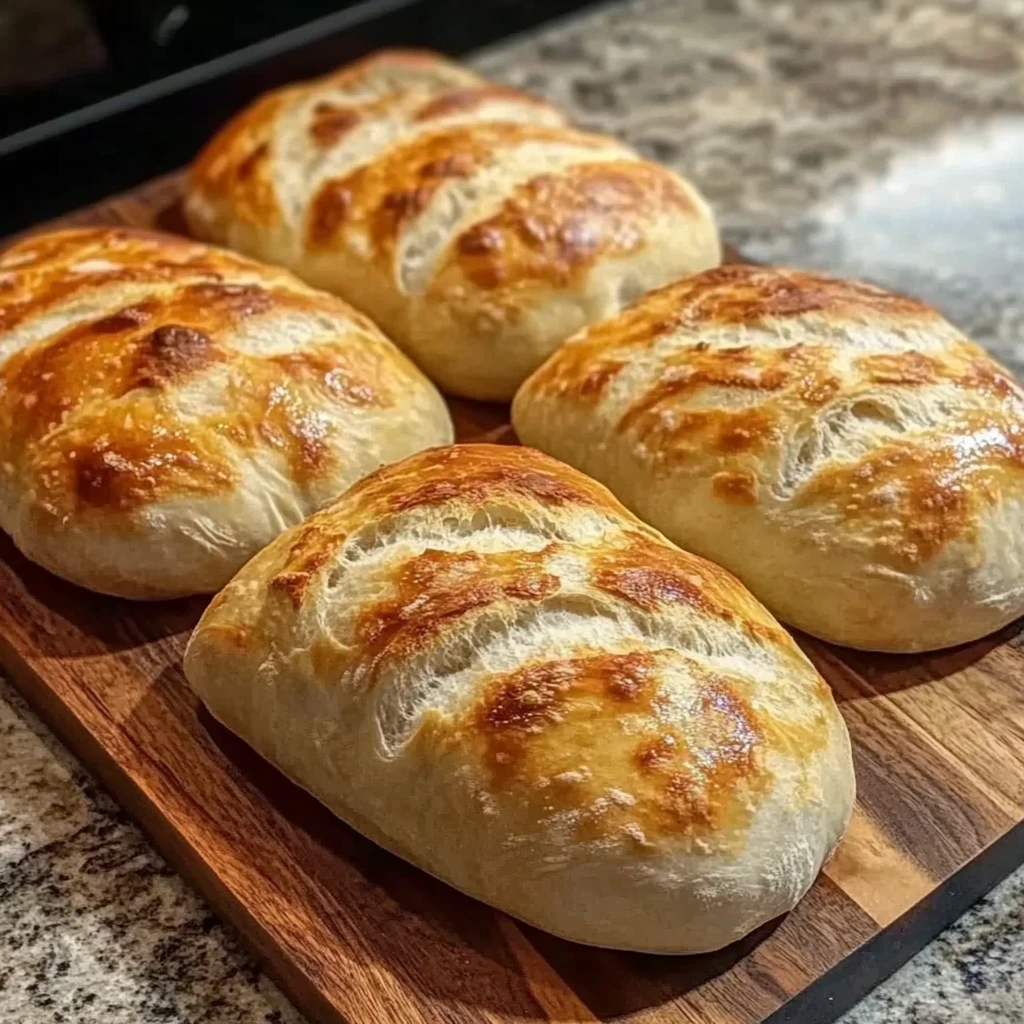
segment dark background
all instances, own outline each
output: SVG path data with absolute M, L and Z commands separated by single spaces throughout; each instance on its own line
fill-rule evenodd
M 131 0 L 0 0 L 0 137 L 196 65 L 339 10 L 357 6 L 356 0 Z M 559 5 L 539 0 L 433 0 L 419 5 L 420 30 L 411 33 L 453 52 L 472 46 L 483 31 L 496 36 L 515 30 L 523 20 L 540 20 Z
M 17 201 L 0 204 L 0 238 L 185 165 L 229 116 L 260 93 L 284 83 L 322 74 L 381 46 L 416 46 L 439 50 L 455 57 L 579 8 L 594 0 L 190 0 L 0 0 L 0 195 L 16 196 Z

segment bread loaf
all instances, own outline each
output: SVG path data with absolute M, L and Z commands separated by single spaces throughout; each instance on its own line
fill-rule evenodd
M 462 890 L 549 931 L 585 943 L 666 953 L 714 950 L 795 906 L 838 841 L 850 814 L 854 787 L 848 736 L 829 689 L 787 634 L 727 571 L 680 550 L 630 515 L 604 488 L 568 467 L 526 448 L 477 445 L 434 449 L 381 469 L 258 555 L 214 601 L 194 633 L 185 657 L 185 675 L 214 716 L 350 824 L 377 842 Z
M 962 643 L 995 631 L 1024 612 L 1024 394 L 1008 373 L 930 307 L 869 285 L 795 271 L 729 265 L 654 292 L 616 317 L 579 334 L 524 384 L 513 405 L 513 422 L 520 437 L 601 480 L 635 513 L 681 545 L 729 568 L 782 620 L 832 642 L 884 651 L 921 651 Z
M 313 291 L 286 272 L 173 237 L 133 230 L 92 228 L 53 232 L 28 238 L 0 254 L 0 525 L 26 555 L 58 575 L 100 592 L 135 598 L 162 598 L 218 590 L 259 548 L 379 464 L 453 437 L 447 409 L 432 384 L 362 316 L 333 296 Z
M 193 166 L 185 213 L 195 235 L 290 268 L 311 284 L 333 291 L 367 313 L 445 390 L 471 398 L 509 400 L 521 381 L 571 333 L 653 287 L 719 263 L 719 242 L 708 206 L 688 183 L 611 139 L 572 131 L 557 112 L 540 100 L 489 83 L 429 52 L 385 51 L 326 77 L 273 92 L 243 111 L 211 141 Z

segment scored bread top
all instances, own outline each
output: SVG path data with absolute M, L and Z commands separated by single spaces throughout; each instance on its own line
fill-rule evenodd
M 343 196 L 348 173 L 383 153 L 398 140 L 455 124 L 493 119 L 511 124 L 561 126 L 562 116 L 542 101 L 511 90 L 487 84 L 475 74 L 426 52 L 393 50 L 384 52 L 311 82 L 285 87 L 264 95 L 225 126 L 198 157 L 193 168 L 190 206 L 219 199 L 232 202 L 230 219 L 265 228 L 300 221 L 311 240 L 326 241 L 332 220 L 339 226 L 345 206 L 359 196 Z M 445 172 L 437 156 L 434 177 L 440 184 Z M 403 205 L 393 198 L 390 206 L 397 215 Z M 417 197 L 409 193 L 406 205 L 411 206 Z
M 987 560 L 991 514 L 1011 513 L 1000 534 L 1018 519 L 1024 484 L 1024 394 L 1011 375 L 929 306 L 870 285 L 806 272 L 736 265 L 705 272 L 650 294 L 615 318 L 594 326 L 571 340 L 522 387 L 512 415 L 520 436 L 604 480 L 628 505 L 679 542 L 731 567 L 783 618 L 815 633 L 823 599 L 809 600 L 785 576 L 832 577 L 845 589 L 867 574 L 883 585 L 913 578 L 924 603 L 923 578 L 934 570 L 937 584 L 964 584 L 964 574 L 951 574 L 950 561 L 962 565 L 966 545 L 974 562 Z M 1021 585 L 990 564 L 988 579 L 964 590 L 964 600 L 1011 601 Z M 1017 542 L 990 556 L 1019 567 Z M 874 614 L 891 616 L 892 605 L 882 601 Z M 801 561 L 803 554 L 823 560 L 814 568 Z M 725 524 L 743 522 L 743 535 Z
M 517 383 L 571 331 L 674 276 L 719 262 L 718 242 L 709 210 L 688 183 L 613 140 L 572 130 L 545 102 L 490 83 L 432 54 L 385 50 L 324 78 L 272 92 L 241 113 L 210 142 L 193 167 L 185 212 L 198 235 L 289 266 L 310 282 L 338 293 L 369 313 L 446 388 L 475 398 L 510 398 Z
M 83 585 L 129 596 L 158 596 L 218 589 L 254 551 L 385 459 L 452 437 L 447 411 L 433 386 L 367 319 L 333 296 L 315 292 L 284 271 L 174 237 L 128 229 L 84 228 L 28 237 L 0 255 L 0 523 L 30 557 Z
M 786 633 L 726 570 L 679 550 L 625 511 L 600 484 L 530 449 L 474 445 L 430 450 L 378 471 L 262 553 L 216 598 L 195 632 L 186 660 L 186 673 L 214 714 L 358 828 L 459 887 L 552 928 L 548 875 L 576 864 L 596 872 L 628 859 L 590 914 L 597 919 L 602 899 L 622 899 L 625 908 L 590 934 L 582 917 L 572 937 L 611 944 L 616 929 L 638 948 L 664 948 L 692 926 L 691 944 L 704 948 L 793 904 L 843 829 L 852 796 L 848 742 L 830 691 Z M 653 890 L 630 907 L 624 892 L 644 874 L 693 890 L 679 897 L 704 907 L 699 922 L 650 920 Z M 712 896 L 726 909 L 718 921 L 703 919 Z

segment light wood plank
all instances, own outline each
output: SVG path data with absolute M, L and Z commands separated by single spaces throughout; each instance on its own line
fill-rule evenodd
M 934 887 L 934 880 L 896 845 L 864 812 L 861 807 L 857 807 L 847 832 L 833 858 L 825 869 L 825 874 L 881 926 L 889 925 L 916 903 L 926 898 Z

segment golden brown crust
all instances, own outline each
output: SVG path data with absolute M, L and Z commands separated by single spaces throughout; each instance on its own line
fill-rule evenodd
M 130 427 L 124 424 L 124 414 L 93 418 L 87 425 L 65 431 L 58 441 L 46 447 L 35 465 L 39 481 L 35 497 L 41 514 L 38 526 L 45 529 L 43 515 L 52 521 L 52 526 L 94 511 L 118 516 L 172 498 L 194 498 L 227 491 L 237 484 L 238 472 L 228 458 L 201 436 L 191 435 L 170 417 L 160 415 L 156 409 L 133 409 Z
M 615 311 L 626 297 L 719 261 L 721 252 L 709 209 L 686 182 L 610 139 L 573 131 L 546 102 L 491 83 L 440 58 L 391 51 L 377 54 L 329 76 L 276 93 L 226 127 L 193 169 L 185 213 L 198 235 L 283 265 L 367 310 L 441 386 L 472 398 L 508 398 L 523 376 L 583 323 Z M 263 181 L 273 181 L 277 209 L 260 214 Z
M 920 566 L 935 558 L 952 540 L 975 539 L 981 511 L 1024 491 L 1024 419 L 995 427 L 989 417 L 974 416 L 957 423 L 955 434 L 919 442 L 896 441 L 872 450 L 854 462 L 830 466 L 820 472 L 794 496 L 794 509 L 825 505 L 838 509 L 846 527 L 862 531 L 880 551 L 884 551 L 890 564 L 906 567 Z M 891 528 L 894 520 L 900 524 L 897 530 Z
M 0 320 L 0 509 L 7 509 L 5 526 L 32 547 L 75 528 L 81 516 L 95 529 L 133 536 L 145 531 L 143 512 L 150 507 L 198 499 L 231 501 L 254 486 L 251 467 L 276 466 L 302 494 L 315 495 L 349 473 L 344 422 L 350 428 L 355 416 L 387 414 L 430 386 L 364 317 L 331 296 L 312 291 L 284 272 L 170 236 L 116 229 L 80 229 L 30 237 L 0 254 L 0 280 L 5 285 Z M 232 521 L 207 528 L 229 535 Z M 267 500 L 282 488 L 268 482 Z M 299 330 L 302 344 L 288 341 Z M 246 516 L 241 506 L 229 518 Z
M 573 486 L 554 474 L 537 470 L 530 463 L 528 456 L 520 467 L 513 460 L 511 465 L 496 464 L 478 468 L 469 481 L 456 482 L 439 477 L 428 480 L 410 491 L 392 496 L 387 506 L 394 511 L 404 511 L 422 506 L 439 504 L 457 497 L 461 500 L 482 501 L 495 495 L 508 492 L 519 497 L 530 495 L 543 503 L 557 506 L 594 504 L 594 495 L 577 485 Z M 460 466 L 466 465 L 460 459 Z
M 478 507 L 485 502 L 530 502 L 539 507 L 589 508 L 618 507 L 603 487 L 576 473 L 567 478 L 562 465 L 534 450 L 511 446 L 503 457 L 495 456 L 496 445 L 461 445 L 429 449 L 415 463 L 415 483 L 394 475 L 385 465 L 350 489 L 348 497 L 361 508 L 361 516 L 368 521 L 425 508 L 436 508 L 453 502 L 465 508 Z M 324 552 L 343 542 L 352 527 L 344 518 L 322 515 L 295 533 L 287 557 L 269 586 L 288 592 L 298 607 L 310 582 L 325 564 Z
M 847 400 L 853 416 L 893 424 L 898 414 L 872 397 L 875 388 L 923 389 L 948 384 L 977 398 L 989 395 L 1004 405 L 978 417 L 951 415 L 945 431 L 932 439 L 893 442 L 818 473 L 794 497 L 794 509 L 833 505 L 840 519 L 877 537 L 878 548 L 901 566 L 926 563 L 953 539 L 972 537 L 981 510 L 1007 485 L 1024 491 L 1018 436 L 1024 422 L 1024 399 L 1010 376 L 973 343 L 958 335 L 932 352 L 913 349 L 862 351 L 833 339 L 832 329 L 851 324 L 883 331 L 942 329 L 941 317 L 926 305 L 865 284 L 795 271 L 729 265 L 701 274 L 644 298 L 617 320 L 598 325 L 552 359 L 528 386 L 539 394 L 555 395 L 593 406 L 629 363 L 629 353 L 680 331 L 682 344 L 661 357 L 654 381 L 619 413 L 615 429 L 634 441 L 658 470 L 714 474 L 713 495 L 724 501 L 756 505 L 758 489 L 745 459 L 752 454 L 770 463 L 795 430 L 806 430 L 819 410 Z M 700 339 L 725 326 L 754 331 L 772 322 L 793 337 L 792 345 L 762 344 L 754 334 L 730 335 L 713 343 Z M 701 401 L 705 392 L 751 392 L 751 400 L 733 404 Z M 785 321 L 806 316 L 820 317 L 820 328 L 788 328 Z
M 364 164 L 342 179 L 327 179 L 312 200 L 307 244 L 316 247 L 328 247 L 335 242 L 339 231 L 358 229 L 366 232 L 375 258 L 387 267 L 399 237 L 411 221 L 424 211 L 439 188 L 451 179 L 467 178 L 494 161 L 500 150 L 529 142 L 555 144 L 566 141 L 566 131 L 547 127 L 500 122 L 457 126 L 417 136 L 386 151 L 372 163 Z M 581 135 L 568 135 L 576 146 L 597 150 L 607 145 L 603 140 Z
M 471 516 L 476 509 L 487 506 L 559 510 L 564 516 L 590 511 L 622 521 L 620 532 L 591 555 L 588 579 L 594 590 L 649 614 L 680 604 L 769 644 L 788 646 L 788 638 L 755 601 L 749 600 L 736 578 L 718 565 L 680 551 L 630 517 L 602 486 L 531 449 L 488 445 L 463 445 L 430 450 L 405 463 L 408 473 L 400 475 L 385 466 L 352 488 L 339 515 L 322 514 L 293 533 L 289 549 L 268 586 L 287 593 L 298 609 L 310 585 L 330 561 L 324 553 L 340 548 L 362 522 L 377 523 L 416 511 L 435 515 L 456 508 Z M 403 565 L 395 581 L 395 596 L 364 611 L 359 633 L 369 650 L 403 632 L 411 608 L 417 625 L 432 636 L 440 625 L 510 596 L 530 600 L 548 598 L 557 588 L 557 581 L 541 568 L 559 553 L 554 541 L 535 554 L 516 552 L 514 559 L 501 555 L 453 555 L 431 550 Z M 410 656 L 411 648 L 403 641 L 400 654 Z
M 719 947 L 785 910 L 804 892 L 846 825 L 854 793 L 848 739 L 828 687 L 785 633 L 728 572 L 678 549 L 641 524 L 593 480 L 532 450 L 475 444 L 432 450 L 383 468 L 260 554 L 208 609 L 189 646 L 185 672 L 213 713 L 341 815 L 403 855 L 470 893 L 544 927 L 583 941 L 665 951 Z
M 266 581 L 269 594 L 284 594 L 294 614 L 323 592 L 324 580 L 338 572 L 340 554 L 368 529 L 370 545 L 400 537 L 404 518 L 414 514 L 416 523 L 475 521 L 482 510 L 487 521 L 511 508 L 524 518 L 552 514 L 566 524 L 536 550 L 413 549 L 383 569 L 385 598 L 361 602 L 352 632 L 373 686 L 381 669 L 429 656 L 470 629 L 480 614 L 529 604 L 541 608 L 552 598 L 579 599 L 574 586 L 565 586 L 555 567 L 565 557 L 582 559 L 586 592 L 609 599 L 632 614 L 696 614 L 708 628 L 740 633 L 787 661 L 803 662 L 786 633 L 726 569 L 678 549 L 639 523 L 602 486 L 532 449 L 490 445 L 463 445 L 427 450 L 396 465 L 385 466 L 352 487 L 344 497 L 297 528 L 265 557 L 276 567 Z M 480 755 L 496 785 L 517 785 L 535 742 L 553 755 L 563 742 L 550 736 L 577 715 L 566 713 L 567 701 L 588 717 L 570 725 L 573 731 L 594 720 L 596 700 L 612 715 L 655 714 L 664 666 L 681 655 L 654 647 L 619 654 L 595 652 L 541 660 L 492 678 L 458 720 L 427 727 L 432 741 L 462 743 L 471 732 L 485 742 Z M 763 768 L 764 752 L 775 742 L 809 756 L 825 739 L 813 729 L 777 732 L 762 722 L 727 678 L 687 659 L 684 670 L 702 684 L 701 711 L 709 730 L 696 750 L 674 730 L 636 734 L 622 756 L 656 788 L 656 811 L 665 829 L 696 828 L 728 832 L 721 817 L 741 794 L 746 801 L 770 781 Z M 601 514 L 610 532 L 590 541 L 573 540 L 570 522 L 584 512 Z M 234 631 L 232 646 L 261 643 L 258 632 Z M 831 693 L 823 683 L 814 689 L 815 701 L 831 707 Z M 231 606 L 230 588 L 213 605 Z
M 691 555 L 684 559 L 677 557 L 677 550 L 656 535 L 631 531 L 623 534 L 621 545 L 608 547 L 594 559 L 590 581 L 595 588 L 648 612 L 655 612 L 676 604 L 688 606 L 709 619 L 718 619 L 768 643 L 785 644 L 787 638 L 777 625 L 755 602 L 742 600 L 743 590 L 736 578 L 717 564 Z
M 867 284 L 791 270 L 729 265 L 699 274 L 650 294 L 616 317 L 580 333 L 551 358 L 517 395 L 514 422 L 521 436 L 602 476 L 602 468 L 587 452 L 615 449 L 614 465 L 631 467 L 619 487 L 638 488 L 631 504 L 673 537 L 758 580 L 762 596 L 782 585 L 779 561 L 803 565 L 802 572 L 846 588 L 854 601 L 863 590 L 906 587 L 914 601 L 928 589 L 910 580 L 936 572 L 936 589 L 959 576 L 938 568 L 943 558 L 973 558 L 950 600 L 964 601 L 973 586 L 994 606 L 990 622 L 1024 608 L 1024 590 L 977 552 L 1017 527 L 991 525 L 1024 503 L 1024 394 L 1008 373 L 928 306 Z M 804 619 L 796 595 L 785 604 L 787 616 L 807 629 L 837 635 L 812 624 L 829 612 L 809 608 Z M 879 599 L 876 611 L 864 607 L 856 635 L 878 635 L 885 604 Z M 689 496 L 674 515 L 665 494 L 647 504 L 645 490 L 670 486 Z M 832 569 L 810 567 L 815 559 L 831 559 Z M 977 570 L 988 576 L 986 584 L 966 579 Z M 938 609 L 938 597 L 920 601 Z
M 450 87 L 470 81 L 479 81 L 474 75 L 453 65 L 441 55 L 431 50 L 409 47 L 392 47 L 375 51 L 329 74 L 319 81 L 328 82 L 340 89 L 355 92 L 363 90 L 381 73 L 394 76 L 396 83 L 406 84 L 405 74 L 411 73 L 413 82 L 436 80 L 440 84 Z
M 225 277 L 252 271 L 252 262 L 221 250 L 213 250 L 179 238 L 136 229 L 82 228 L 29 237 L 3 251 L 3 275 L 0 311 L 0 332 L 7 332 L 58 303 L 88 294 L 99 287 L 191 283 L 201 287 L 213 287 Z M 118 330 L 119 324 L 116 320 L 108 326 Z M 206 297 L 201 291 L 192 297 L 198 299 Z
M 557 175 L 541 175 L 518 187 L 495 216 L 479 222 L 454 241 L 450 258 L 462 277 L 483 290 L 539 283 L 563 288 L 601 259 L 622 257 L 635 253 L 646 244 L 647 226 L 656 218 L 677 214 L 687 217 L 696 214 L 693 199 L 673 174 L 652 164 L 631 160 L 576 165 Z M 445 267 L 437 276 L 437 288 L 445 288 Z
M 670 288 L 678 323 L 706 326 L 721 324 L 753 326 L 772 319 L 824 313 L 836 318 L 874 316 L 889 319 L 937 319 L 935 311 L 920 301 L 893 293 L 867 283 L 796 270 L 777 271 L 746 264 L 725 264 Z
M 104 485 L 68 488 L 52 474 L 47 475 L 55 495 L 76 496 L 96 508 L 106 495 L 120 511 L 166 497 L 192 481 L 186 493 L 195 493 L 195 482 L 203 479 L 202 489 L 231 487 L 236 479 L 216 456 L 196 449 L 196 436 L 209 432 L 245 449 L 268 446 L 286 452 L 295 477 L 303 480 L 328 470 L 328 433 L 308 396 L 359 406 L 389 406 L 399 401 L 392 382 L 396 361 L 386 350 L 331 339 L 297 352 L 262 358 L 218 345 L 214 338 L 239 328 L 245 320 L 275 311 L 314 312 L 332 307 L 337 300 L 255 284 L 233 285 L 213 280 L 187 284 L 184 272 L 181 286 L 75 326 L 14 354 L 0 369 L 0 422 L 16 458 L 50 435 L 69 415 L 93 406 L 86 429 L 67 431 L 50 445 L 55 465 L 65 458 L 78 479 L 102 478 Z M 159 394 L 176 390 L 217 363 L 224 372 L 224 404 L 183 431 Z M 65 299 L 71 291 L 44 287 L 39 290 L 51 301 L 28 302 L 18 310 L 22 319 L 41 313 L 53 302 L 54 293 Z M 55 501 L 54 515 L 73 512 L 78 504 Z M 126 275 L 115 271 L 95 284 L 122 282 Z M 143 267 L 129 277 L 134 284 L 146 281 Z M 200 467 L 204 457 L 211 464 L 208 476 Z M 135 396 L 131 412 L 120 403 Z
M 438 188 L 448 179 L 469 176 L 489 159 L 499 141 L 519 136 L 525 129 L 517 125 L 493 125 L 480 135 L 463 127 L 417 137 L 382 154 L 378 160 L 360 167 L 346 178 L 326 180 L 313 199 L 308 239 L 310 245 L 324 247 L 331 245 L 340 229 L 358 226 L 367 231 L 376 259 L 385 260 L 391 255 L 398 236 L 406 223 L 423 211 Z
M 363 120 L 364 112 L 349 106 L 342 106 L 326 101 L 320 101 L 314 107 L 309 129 L 310 136 L 318 147 L 328 148 L 335 146 Z
M 533 501 L 542 505 L 567 506 L 619 506 L 603 486 L 577 473 L 565 473 L 565 465 L 535 450 L 519 446 L 508 447 L 478 444 L 434 448 L 423 453 L 416 463 L 416 486 L 410 490 L 405 480 L 393 477 L 385 467 L 363 481 L 353 493 L 366 496 L 373 504 L 369 506 L 373 511 L 405 511 L 421 504 L 437 504 L 454 500 L 471 504 L 487 497 L 494 501 L 506 497 Z
M 663 673 L 680 657 L 672 651 L 583 654 L 559 660 L 538 661 L 485 681 L 476 700 L 454 722 L 427 721 L 425 743 L 476 750 L 491 792 L 532 802 L 539 817 L 573 811 L 573 840 L 583 843 L 612 839 L 624 840 L 635 854 L 652 854 L 664 840 L 696 839 L 724 846 L 737 841 L 772 785 L 772 776 L 765 763 L 765 734 L 758 715 L 733 684 L 692 662 L 685 667 L 699 679 L 701 692 L 694 709 L 694 729 L 655 724 L 664 713 Z M 626 716 L 652 724 L 645 729 L 620 733 L 614 726 Z M 610 789 L 623 794 L 618 801 L 607 796 Z
M 442 551 L 429 550 L 402 565 L 396 579 L 394 596 L 385 601 L 369 605 L 362 611 L 357 632 L 360 643 L 376 665 L 385 659 L 409 658 L 430 647 L 442 635 L 459 628 L 461 618 L 508 599 L 533 602 L 542 600 L 559 589 L 559 578 L 543 569 L 545 557 L 520 552 L 483 555 L 472 552 L 454 554 Z
M 242 222 L 261 227 L 272 227 L 281 221 L 281 211 L 272 176 L 272 164 L 275 157 L 271 142 L 274 123 L 291 98 L 290 91 L 283 90 L 264 96 L 238 114 L 203 148 L 192 167 L 191 174 L 211 199 L 230 200 L 234 214 Z
M 485 84 L 451 90 L 430 100 L 416 112 L 414 120 L 421 123 L 437 119 L 445 118 L 457 113 L 462 114 L 473 111 L 494 100 L 513 101 L 518 104 L 528 104 L 547 110 L 551 109 L 544 100 L 505 86 Z
M 593 326 L 547 366 L 532 385 L 547 392 L 597 400 L 629 359 L 656 344 L 659 339 L 678 333 L 694 338 L 692 343 L 676 351 L 665 366 L 680 368 L 661 383 L 667 389 L 687 389 L 715 385 L 777 391 L 796 382 L 802 395 L 812 402 L 828 399 L 838 383 L 827 371 L 834 351 L 820 339 L 786 346 L 762 348 L 755 339 L 745 346 L 739 337 L 722 346 L 700 341 L 700 332 L 733 327 L 749 330 L 784 323 L 787 319 L 817 314 L 836 324 L 851 321 L 856 323 L 905 324 L 924 328 L 942 320 L 934 310 L 919 301 L 890 293 L 862 282 L 841 280 L 817 274 L 729 263 L 651 292 L 616 316 Z M 862 357 L 865 375 L 897 376 L 901 382 L 919 377 L 923 366 L 941 368 L 944 362 L 913 352 L 869 353 Z M 984 356 L 977 346 L 970 345 L 971 353 Z

